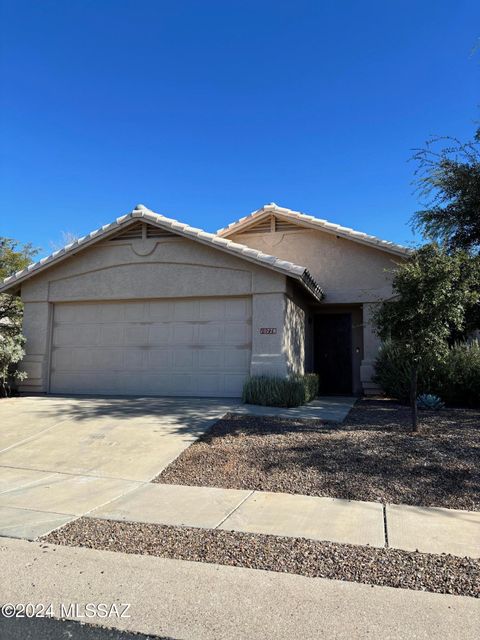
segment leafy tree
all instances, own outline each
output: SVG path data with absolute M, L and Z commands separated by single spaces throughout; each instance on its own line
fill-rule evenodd
M 450 251 L 463 250 L 473 253 L 479 253 L 480 249 L 480 128 L 478 128 L 472 142 L 464 143 L 454 138 L 435 138 L 427 142 L 426 147 L 417 151 L 413 158 L 418 164 L 416 179 L 418 190 L 426 208 L 417 212 L 413 218 L 413 226 L 421 231 L 426 237 L 443 245 Z
M 378 335 L 384 340 L 390 339 L 394 344 L 398 344 L 404 353 L 410 373 L 410 401 L 412 412 L 412 430 L 417 430 L 417 390 L 418 370 L 421 362 L 434 353 L 440 358 L 446 355 L 452 330 L 461 331 L 464 327 L 467 307 L 479 303 L 480 295 L 478 288 L 472 287 L 472 282 L 478 282 L 480 277 L 480 261 L 460 252 L 450 255 L 436 244 L 427 244 L 414 252 L 407 261 L 396 268 L 393 275 L 393 297 L 379 305 L 374 315 L 374 321 Z
M 8 395 L 8 383 L 11 376 L 22 380 L 25 376 L 24 372 L 14 371 L 14 367 L 22 358 L 24 354 L 23 348 L 25 340 L 21 332 L 23 309 L 22 303 L 18 297 L 0 293 L 0 395 Z M 37 251 L 30 244 L 22 245 L 11 239 L 0 237 L 0 282 L 7 277 L 29 265 Z

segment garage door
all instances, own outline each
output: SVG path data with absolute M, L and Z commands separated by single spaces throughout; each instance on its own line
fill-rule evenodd
M 50 392 L 55 393 L 199 396 L 240 397 L 244 379 L 249 372 L 251 352 L 251 298 L 218 298 L 212 299 L 164 300 L 143 302 L 67 303 L 55 304 L 54 311 L 50 381 Z

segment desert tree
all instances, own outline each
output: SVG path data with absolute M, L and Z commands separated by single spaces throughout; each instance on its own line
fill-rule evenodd
M 25 340 L 22 334 L 22 327 L 23 307 L 19 298 L 8 294 L 0 294 L 0 395 L 8 395 L 10 378 L 22 379 L 26 375 L 15 368 L 24 355 L 24 346 Z M 0 237 L 0 283 L 5 278 L 28 266 L 37 252 L 30 244 L 23 245 L 9 238 Z
M 413 159 L 417 165 L 415 176 L 417 192 L 424 207 L 415 213 L 412 220 L 413 227 L 421 232 L 425 237 L 442 245 L 449 251 L 462 250 L 477 255 L 480 250 L 480 128 L 478 128 L 472 140 L 466 143 L 452 137 L 438 137 L 428 140 L 424 148 L 416 150 Z
M 402 348 L 410 374 L 410 397 L 412 430 L 416 431 L 418 423 L 417 408 L 417 390 L 418 370 L 420 363 L 432 353 L 441 358 L 447 354 L 450 339 L 453 331 L 462 331 L 465 325 L 467 309 L 479 303 L 480 294 L 477 287 L 472 285 L 480 281 L 480 259 L 474 259 L 464 252 L 457 251 L 451 254 L 435 244 L 427 244 L 413 252 L 405 262 L 397 266 L 392 275 L 392 284 L 393 296 L 378 305 L 373 318 L 377 333 L 384 340 L 390 340 Z

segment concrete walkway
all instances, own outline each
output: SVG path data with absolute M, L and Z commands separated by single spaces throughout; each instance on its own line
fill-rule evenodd
M 148 484 L 89 513 L 91 517 L 115 520 L 146 522 L 160 524 L 209 528 L 292 537 L 301 537 L 332 542 L 394 548 L 440 554 L 445 553 L 459 556 L 480 557 L 480 513 L 455 510 L 399 505 L 388 505 L 384 508 L 381 503 L 376 503 L 289 494 L 163 484 Z
M 101 397 L 71 396 L 29 396 L 0 400 L 0 535 L 34 539 L 92 510 L 141 487 L 157 475 L 209 427 L 228 412 L 264 415 L 279 415 L 294 418 L 318 418 L 326 420 L 342 420 L 353 404 L 354 398 L 320 399 L 303 408 L 278 410 L 270 408 L 241 405 L 237 399 Z
M 80 516 L 181 525 L 298 537 L 380 547 L 389 546 L 402 549 L 480 557 L 480 513 L 393 505 L 383 508 L 381 504 L 286 494 L 155 484 L 148 483 L 214 422 L 229 411 L 270 415 L 271 408 L 238 405 L 236 401 L 199 399 L 50 397 L 4 399 L 0 403 L 0 536 L 38 538 Z M 292 410 L 277 410 L 279 415 L 298 418 L 326 416 L 329 408 L 339 417 L 353 405 L 355 398 L 321 399 L 305 407 Z
M 91 397 L 33 396 L 0 400 L 0 535 L 34 539 L 114 499 L 140 487 L 158 474 L 217 420 L 237 406 L 238 400 L 175 398 L 113 398 Z
M 41 544 L 18 540 L 3 539 L 0 548 L 0 565 L 3 569 L 0 584 L 0 602 L 5 603 L 51 603 L 57 618 L 61 604 L 78 603 L 80 614 L 87 603 L 129 603 L 128 618 L 92 618 L 89 622 L 163 637 L 202 640 L 330 640 L 382 640 L 397 638 L 404 640 L 459 640 L 476 640 L 480 623 L 480 601 L 472 598 L 361 584 L 248 569 L 94 550 Z
M 316 420 L 322 420 L 334 422 L 343 422 L 346 417 L 358 398 L 349 396 L 334 396 L 330 397 L 322 396 L 303 406 L 291 408 L 282 408 L 241 404 L 235 409 L 235 413 L 251 415 L 264 416 L 281 417 L 293 419 Z

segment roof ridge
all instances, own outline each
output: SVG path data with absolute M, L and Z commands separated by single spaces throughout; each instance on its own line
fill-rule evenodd
M 379 238 L 379 237 L 331 222 L 325 219 L 321 219 L 314 216 L 280 206 L 273 202 L 264 205 L 260 208 L 216 231 L 222 237 L 236 228 L 241 226 L 251 219 L 266 212 L 271 212 L 290 217 L 292 219 L 299 219 L 325 230 L 337 233 L 369 245 L 407 255 L 412 250 L 403 245 Z
M 142 219 L 148 221 L 161 224 L 185 237 L 195 239 L 223 249 L 232 254 L 273 269 L 300 280 L 320 300 L 324 295 L 318 283 L 310 279 L 307 269 L 303 266 L 293 263 L 233 241 L 188 225 L 158 213 L 141 204 L 136 206 L 132 211 L 97 229 L 71 243 L 10 276 L 4 279 L 0 286 L 0 290 L 8 288 L 17 281 L 22 280 L 77 249 L 90 244 L 120 227 L 130 220 Z

